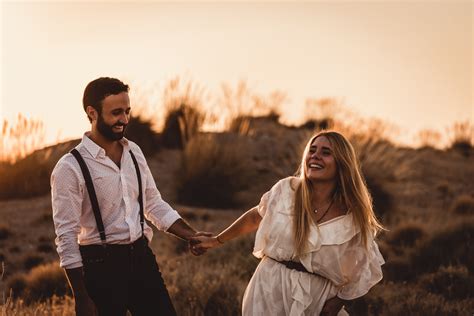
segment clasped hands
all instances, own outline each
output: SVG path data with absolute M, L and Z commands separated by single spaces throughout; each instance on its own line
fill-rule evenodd
M 188 239 L 188 243 L 190 251 L 193 255 L 198 256 L 202 255 L 208 250 L 216 247 L 222 244 L 213 233 L 207 232 L 197 232 L 196 234 Z

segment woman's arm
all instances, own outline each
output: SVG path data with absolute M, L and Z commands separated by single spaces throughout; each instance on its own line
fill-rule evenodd
M 212 237 L 200 236 L 191 238 L 191 242 L 192 246 L 197 248 L 203 249 L 207 249 L 214 248 L 226 242 L 227 241 L 248 233 L 255 231 L 258 227 L 262 218 L 258 212 L 258 207 L 254 207 L 246 212 L 241 216 L 222 232 L 216 236 Z

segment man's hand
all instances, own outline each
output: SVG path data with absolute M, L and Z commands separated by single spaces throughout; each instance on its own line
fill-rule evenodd
M 216 236 L 202 235 L 204 236 L 200 236 L 192 237 L 190 241 L 190 242 L 192 249 L 196 249 L 198 251 L 204 251 L 204 252 L 210 249 L 217 247 L 221 245 L 222 244 L 218 241 Z
M 345 301 L 336 296 L 326 301 L 320 314 L 322 316 L 336 316 L 341 309 L 344 305 Z
M 198 232 L 188 240 L 188 244 L 190 252 L 195 256 L 199 256 L 205 253 L 207 249 L 196 246 L 199 242 L 197 238 L 206 238 L 212 236 L 213 234 L 209 232 Z
M 97 316 L 98 314 L 97 308 L 91 298 L 86 294 L 83 295 L 75 296 L 75 308 L 76 316 Z

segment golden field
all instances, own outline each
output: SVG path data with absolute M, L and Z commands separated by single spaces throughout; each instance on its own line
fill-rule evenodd
M 372 130 L 346 126 L 331 117 L 316 118 L 298 127 L 285 126 L 278 121 L 279 115 L 271 112 L 259 117 L 236 116 L 223 132 L 202 132 L 203 119 L 196 108 L 184 106 L 173 98 L 161 133 L 154 133 L 149 122 L 136 117 L 130 125 L 128 137 L 143 147 L 158 187 L 164 197 L 195 229 L 217 233 L 250 207 L 258 203 L 260 196 L 279 179 L 295 174 L 304 143 L 312 133 L 324 127 L 332 127 L 343 132 L 351 139 L 358 153 L 369 189 L 373 195 L 375 210 L 388 230 L 378 237 L 380 249 L 386 260 L 383 280 L 364 297 L 354 301 L 346 308 L 351 315 L 472 315 L 474 311 L 474 180 L 474 153 L 471 127 L 457 135 L 446 149 L 435 149 L 430 145 L 433 136 L 425 136 L 426 145 L 417 149 L 397 146 L 385 138 L 380 123 Z M 60 156 L 77 144 L 77 140 L 39 150 L 15 162 L 3 162 L 0 167 L 0 260 L 3 264 L 0 286 L 0 315 L 74 315 L 74 310 L 63 271 L 57 266 L 49 189 L 49 173 Z M 252 256 L 253 234 L 237 239 L 200 257 L 190 255 L 184 242 L 162 232 L 155 232 L 152 247 L 179 315 L 238 315 L 244 289 L 259 261 Z

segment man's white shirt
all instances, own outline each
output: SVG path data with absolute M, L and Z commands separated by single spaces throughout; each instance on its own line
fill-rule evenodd
M 105 150 L 92 141 L 85 133 L 81 142 L 76 148 L 84 159 L 91 175 L 105 229 L 107 243 L 116 244 L 129 244 L 141 237 L 141 231 L 138 196 L 139 192 L 136 170 L 129 151 L 131 150 L 137 159 L 141 175 L 144 200 L 144 215 L 159 229 L 165 231 L 181 216 L 162 199 L 141 149 L 135 143 L 124 138 L 120 141 L 123 147 L 120 168 L 106 155 Z M 60 258 L 60 266 L 67 269 L 76 268 L 82 266 L 82 260 L 79 249 L 79 245 L 101 244 L 101 241 L 84 178 L 78 162 L 69 152 L 61 158 L 56 165 L 51 176 L 51 186 L 53 217 L 56 235 L 57 250 Z M 145 223 L 144 232 L 147 239 L 151 240 L 153 233 L 151 228 Z

